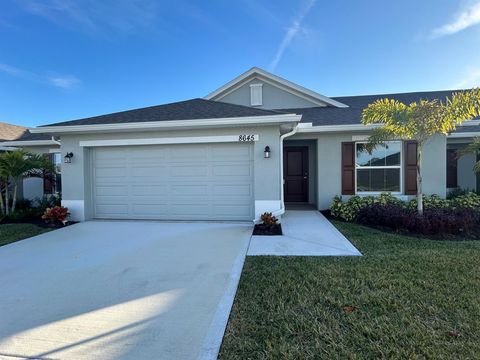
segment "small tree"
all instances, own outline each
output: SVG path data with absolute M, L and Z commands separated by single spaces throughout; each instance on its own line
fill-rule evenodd
M 17 150 L 15 151 L 0 153 L 0 187 L 0 201 L 1 213 L 7 215 L 15 210 L 17 197 L 18 182 L 25 177 L 43 177 L 45 172 L 53 172 L 54 170 L 53 165 L 41 155 L 32 154 L 24 150 Z M 11 206 L 10 203 L 10 199 L 9 186 L 13 183 L 13 196 Z
M 418 213 L 423 214 L 422 181 L 421 165 L 423 146 L 431 137 L 437 134 L 447 134 L 455 130 L 463 121 L 470 120 L 480 115 L 480 87 L 466 91 L 460 91 L 452 94 L 451 98 L 447 98 L 445 102 L 437 100 L 421 100 L 407 105 L 399 101 L 391 99 L 381 99 L 374 102 L 364 109 L 362 115 L 362 123 L 366 125 L 377 124 L 381 126 L 374 128 L 367 147 L 371 149 L 390 140 L 413 140 L 417 142 L 417 207 Z

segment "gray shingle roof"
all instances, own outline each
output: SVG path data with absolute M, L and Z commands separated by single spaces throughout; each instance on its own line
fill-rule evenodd
M 283 112 L 277 111 L 260 109 L 197 98 L 195 99 L 172 103 L 125 111 L 104 115 L 81 119 L 50 124 L 44 126 L 94 125 L 103 124 L 142 122 L 159 121 L 200 119 L 256 116 L 275 115 Z
M 409 93 L 380 94 L 376 95 L 351 96 L 339 97 L 332 97 L 336 100 L 349 106 L 348 108 L 320 107 L 289 109 L 279 109 L 283 111 L 302 114 L 302 122 L 311 123 L 315 126 L 328 125 L 341 125 L 360 124 L 363 109 L 376 100 L 384 98 L 396 99 L 407 104 L 421 99 L 428 100 L 438 99 L 439 100 L 444 100 L 455 92 L 462 90 L 449 90 L 447 91 L 413 92 Z

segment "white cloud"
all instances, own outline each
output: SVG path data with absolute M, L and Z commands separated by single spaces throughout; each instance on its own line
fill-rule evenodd
M 470 69 L 463 78 L 462 78 L 453 86 L 456 88 L 468 88 L 479 87 L 480 85 L 480 69 Z
M 299 31 L 302 30 L 302 23 L 304 19 L 308 14 L 313 6 L 317 0 L 307 0 L 306 2 L 300 11 L 290 24 L 282 40 L 272 61 L 269 67 L 271 71 L 274 71 L 281 59 L 285 51 L 290 45 L 292 41 Z
M 131 32 L 139 28 L 148 27 L 157 17 L 157 9 L 158 3 L 153 0 L 84 0 L 80 1 L 74 0 L 17 0 L 20 6 L 26 11 L 34 15 L 39 16 L 64 27 L 92 32 L 105 27 L 115 31 Z
M 65 75 L 67 76 L 58 76 L 48 77 L 48 81 L 53 85 L 61 88 L 68 89 L 73 88 L 79 85 L 81 82 L 79 79 L 74 76 L 70 75 Z
M 19 78 L 25 79 L 30 81 L 52 85 L 59 88 L 66 89 L 70 89 L 75 87 L 81 84 L 81 81 L 73 75 L 43 75 L 28 71 L 15 67 L 2 63 L 0 63 L 0 72 Z
M 478 0 L 468 6 L 464 6 L 456 15 L 451 21 L 433 30 L 430 35 L 431 38 L 437 38 L 442 36 L 451 35 L 457 33 L 475 25 L 480 24 L 480 2 Z

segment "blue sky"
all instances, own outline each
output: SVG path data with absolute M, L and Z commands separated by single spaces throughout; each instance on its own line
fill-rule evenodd
M 405 0 L 399 1 L 355 0 L 317 1 L 311 0 L 272 1 L 254 0 L 223 1 L 85 0 L 2 0 L 0 4 L 0 121 L 31 126 L 165 103 L 203 96 L 253 66 L 258 66 L 328 96 L 446 89 L 480 86 L 480 0 Z

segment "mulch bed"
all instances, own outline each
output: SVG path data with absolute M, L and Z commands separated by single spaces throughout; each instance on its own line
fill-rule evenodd
M 12 219 L 7 218 L 1 219 L 0 224 L 17 224 L 24 223 L 31 224 L 44 228 L 60 228 L 78 223 L 77 221 L 68 221 L 63 225 L 59 225 L 45 222 L 43 219 L 35 218 Z
M 253 235 L 264 235 L 268 236 L 277 235 L 283 235 L 282 231 L 281 224 L 272 225 L 256 224 L 253 231 Z

